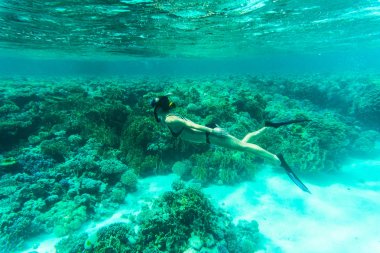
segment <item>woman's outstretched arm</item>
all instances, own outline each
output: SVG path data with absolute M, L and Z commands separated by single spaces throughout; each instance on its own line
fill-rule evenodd
M 165 120 L 165 123 L 169 125 L 174 125 L 180 127 L 185 127 L 197 130 L 199 131 L 211 133 L 213 130 L 214 129 L 201 125 L 197 124 L 189 120 L 186 120 L 179 117 L 172 115 L 174 116 L 167 116 Z

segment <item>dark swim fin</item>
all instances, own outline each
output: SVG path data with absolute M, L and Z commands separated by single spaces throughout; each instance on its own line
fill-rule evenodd
M 312 120 L 306 119 L 299 119 L 297 120 L 292 120 L 284 122 L 278 122 L 276 123 L 268 121 L 265 121 L 265 126 L 268 127 L 272 127 L 277 128 L 281 126 L 297 123 L 299 123 L 311 121 Z
M 287 174 L 294 183 L 302 190 L 307 193 L 311 194 L 310 190 L 308 189 L 296 175 L 289 166 L 284 159 L 284 158 L 282 154 L 278 154 L 277 156 L 281 162 L 281 168 L 282 166 L 285 170 Z

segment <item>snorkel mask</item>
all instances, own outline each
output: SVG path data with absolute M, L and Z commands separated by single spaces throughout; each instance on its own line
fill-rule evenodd
M 176 105 L 172 102 L 169 100 L 168 96 L 162 96 L 152 99 L 151 104 L 152 107 L 154 107 L 154 116 L 157 122 L 159 122 L 161 121 L 157 113 L 159 109 L 163 110 L 165 112 L 169 111 L 171 109 L 175 108 Z

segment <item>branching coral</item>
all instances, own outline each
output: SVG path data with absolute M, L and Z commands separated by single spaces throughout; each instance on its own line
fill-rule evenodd
M 83 118 L 85 128 L 84 129 L 83 135 L 87 137 L 91 137 L 96 139 L 103 144 L 111 147 L 118 148 L 120 144 L 120 138 L 124 124 L 127 120 L 129 116 L 131 109 L 117 102 L 113 102 L 112 104 L 101 104 L 93 108 L 86 112 Z
M 151 210 L 144 210 L 140 217 L 141 221 L 138 243 L 138 250 L 142 250 L 147 248 L 159 250 L 156 252 L 183 252 L 187 249 L 191 248 L 199 250 L 204 245 L 211 248 L 215 246 L 215 240 L 221 240 L 229 239 L 230 245 L 236 245 L 239 235 L 234 231 L 234 227 L 229 219 L 212 206 L 209 200 L 203 194 L 200 190 L 193 188 L 187 188 L 172 192 L 168 192 L 162 195 L 154 204 Z M 257 234 L 258 232 L 257 226 L 251 228 L 251 231 L 245 236 L 256 235 L 250 238 L 254 244 L 258 242 Z M 241 252 L 234 246 L 227 246 L 230 252 Z
M 54 232 L 57 236 L 63 236 L 68 234 L 80 228 L 83 223 L 87 220 L 87 215 L 86 206 L 76 204 L 74 201 L 60 201 L 53 206 L 49 211 L 40 216 L 41 222 L 45 223 L 47 231 L 53 228 Z
M 178 252 L 186 250 L 187 246 L 187 242 L 191 235 L 192 231 L 199 231 L 199 233 L 205 233 L 212 230 L 213 222 L 212 215 L 214 211 L 209 201 L 203 195 L 200 191 L 189 188 L 175 192 L 169 192 L 165 194 L 158 200 L 155 203 L 152 210 L 148 210 L 141 215 L 144 217 L 142 221 L 138 244 L 142 250 L 147 247 L 155 247 L 161 251 Z
M 139 116 L 137 117 L 131 117 L 127 123 L 123 131 L 121 142 L 121 149 L 122 153 L 126 156 L 126 161 L 135 169 L 136 173 L 142 175 L 151 173 L 157 162 L 155 158 L 159 151 L 148 150 L 149 145 L 156 140 L 158 140 L 157 135 L 154 134 L 159 131 L 155 128 L 157 127 L 151 118 Z
M 132 227 L 126 223 L 114 223 L 109 225 L 98 230 L 96 234 L 97 238 L 94 249 L 92 249 L 96 252 L 103 253 L 115 252 L 113 253 L 122 252 L 134 252 L 135 245 L 130 242 L 134 242 L 133 236 L 134 232 Z
M 41 149 L 42 153 L 52 158 L 58 162 L 63 162 L 68 151 L 67 144 L 65 141 L 59 140 L 46 140 L 41 143 Z
M 116 174 L 120 174 L 128 170 L 128 167 L 124 164 L 119 161 L 120 160 L 114 159 L 107 159 L 99 162 L 100 170 L 103 174 L 108 175 Z

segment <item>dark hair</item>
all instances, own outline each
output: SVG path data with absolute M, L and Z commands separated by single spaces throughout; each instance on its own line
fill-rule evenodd
M 170 99 L 166 96 L 159 96 L 161 97 L 154 98 L 151 102 L 151 106 L 154 107 L 154 115 L 157 122 L 160 122 L 160 120 L 158 117 L 157 113 L 158 109 L 162 109 L 165 113 L 166 112 L 175 107 L 175 104 L 169 100 Z

